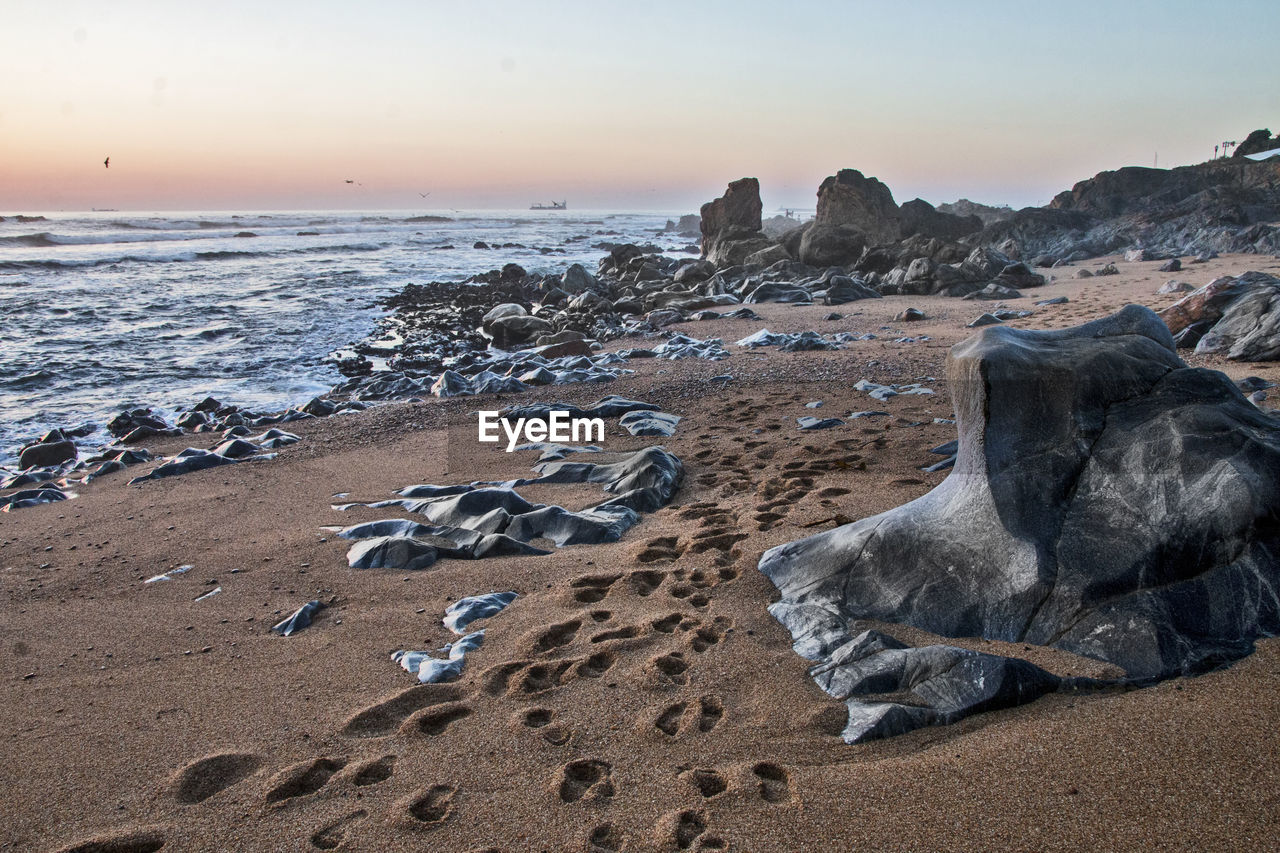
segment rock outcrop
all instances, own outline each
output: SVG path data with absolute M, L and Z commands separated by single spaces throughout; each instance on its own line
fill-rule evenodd
M 743 178 L 729 184 L 724 195 L 702 206 L 700 226 L 702 237 L 701 246 L 703 257 L 718 265 L 741 264 L 748 255 L 770 247 L 774 243 L 760 231 L 762 206 L 759 193 L 759 181 L 755 178 Z
M 862 618 L 901 623 L 948 637 L 976 637 L 1049 646 L 1107 662 L 1124 670 L 1129 685 L 1201 672 L 1251 653 L 1254 639 L 1280 630 L 1280 419 L 1251 405 L 1221 372 L 1188 367 L 1177 357 L 1169 330 L 1151 310 L 1131 305 L 1116 314 L 1076 328 L 1042 332 L 993 326 L 952 348 L 947 364 L 959 435 L 954 471 L 928 495 L 891 511 L 766 551 L 759 566 L 783 594 L 770 610 L 792 632 L 797 652 L 817 662 L 812 671 L 822 686 L 850 707 L 846 741 L 879 737 L 1033 699 L 1048 690 L 1090 687 L 1097 682 L 1060 678 L 1020 660 L 938 646 L 911 648 L 855 624 Z

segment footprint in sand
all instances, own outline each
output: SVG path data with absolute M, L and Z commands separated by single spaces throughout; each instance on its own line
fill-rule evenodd
M 250 776 L 263 765 L 262 756 L 248 753 L 222 753 L 201 758 L 186 766 L 176 774 L 171 787 L 172 796 L 181 804 L 197 804 Z
M 676 651 L 655 658 L 651 662 L 656 672 L 659 683 L 682 685 L 689 683 L 687 672 L 689 665 L 681 652 Z
M 310 836 L 310 842 L 313 847 L 323 850 L 333 850 L 341 846 L 346 839 L 349 829 L 367 817 L 369 813 L 363 808 L 325 825 Z
M 628 577 L 628 583 L 634 593 L 642 597 L 646 597 L 653 593 L 661 584 L 665 577 L 663 573 L 651 570 L 633 571 Z
M 621 853 L 626 847 L 626 836 L 616 827 L 610 823 L 606 823 L 594 828 L 588 837 L 586 845 L 587 853 Z
M 575 619 L 562 623 L 553 625 L 536 638 L 532 647 L 532 654 L 538 654 L 545 653 L 569 644 L 574 640 L 581 625 L 581 620 Z
M 393 733 L 408 716 L 426 707 L 462 699 L 466 696 L 461 689 L 454 685 L 427 684 L 409 688 L 358 712 L 348 720 L 341 731 L 345 736 L 365 738 L 382 737 Z
M 410 798 L 405 805 L 405 809 L 410 817 L 418 823 L 433 828 L 442 824 L 451 817 L 455 810 L 455 800 L 458 794 L 458 787 L 447 784 L 439 784 L 431 787 L 424 792 Z
M 375 785 L 387 780 L 393 775 L 396 760 L 396 755 L 388 755 L 366 761 L 354 766 L 351 770 L 351 782 L 358 787 L 365 787 Z
M 574 579 L 570 584 L 573 600 L 580 603 L 594 603 L 603 599 L 608 593 L 613 584 L 620 579 L 621 575 L 590 575 Z
M 768 762 L 762 762 L 752 766 L 752 772 L 758 783 L 758 791 L 762 799 L 770 803 L 782 803 L 790 800 L 789 775 L 785 769 L 776 764 Z
M 163 828 L 154 827 L 128 828 L 98 835 L 58 849 L 55 853 L 155 853 L 163 848 L 167 840 Z
M 616 792 L 611 776 L 611 765 L 606 761 L 595 759 L 580 759 L 570 762 L 561 769 L 557 788 L 560 799 L 568 804 L 582 800 L 602 800 L 612 798 Z
M 678 777 L 697 790 L 702 797 L 711 798 L 727 790 L 728 783 L 724 776 L 715 770 L 707 768 L 696 768 L 681 773 Z
M 473 713 L 470 707 L 462 703 L 453 703 L 429 708 L 418 713 L 406 720 L 401 728 L 401 732 L 407 734 L 422 734 L 432 737 L 444 734 L 451 725 Z
M 705 696 L 700 698 L 697 704 L 692 706 L 685 702 L 677 702 L 664 709 L 654 721 L 654 726 L 665 735 L 674 737 L 682 731 L 689 732 L 709 733 L 718 725 L 724 714 L 723 702 L 717 696 Z
M 266 802 L 270 804 L 278 803 L 312 794 L 321 789 L 335 773 L 345 767 L 346 760 L 338 758 L 320 757 L 312 760 L 293 765 L 280 772 L 274 777 L 265 798 Z
M 699 812 L 691 810 L 682 811 L 669 813 L 661 818 L 657 825 L 655 841 L 664 849 L 707 851 L 727 849 L 727 844 L 720 838 L 707 832 L 706 818 Z

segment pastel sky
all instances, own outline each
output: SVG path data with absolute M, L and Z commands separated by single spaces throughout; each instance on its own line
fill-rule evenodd
M 989 203 L 1042 204 L 1078 180 L 1122 165 L 1182 165 L 1210 158 L 1215 142 L 1240 139 L 1258 126 L 1280 130 L 1280 76 L 1275 63 L 1280 7 L 1274 0 L 1123 2 L 954 2 L 656 1 L 300 2 L 106 2 L 5 0 L 0 33 L 0 214 L 93 207 L 126 209 L 511 208 L 564 197 L 573 208 L 694 210 L 739 176 L 759 177 L 766 207 L 812 207 L 817 183 L 840 168 L 853 167 L 887 182 L 899 202 L 920 196 L 936 203 L 964 196 Z

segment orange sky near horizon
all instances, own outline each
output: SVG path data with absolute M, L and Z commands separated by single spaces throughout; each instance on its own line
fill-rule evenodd
M 900 203 L 918 195 L 936 203 L 964 196 L 991 203 L 1038 204 L 1103 168 L 1204 161 L 1221 137 L 1237 139 L 1278 113 L 1280 95 L 1266 60 L 1280 11 L 1260 2 L 1206 23 L 1203 3 L 1134 3 L 1119 11 L 1099 2 L 1030 15 L 1025 5 L 985 0 L 965 8 L 930 2 L 888 11 L 880 3 L 799 2 L 785 15 L 763 3 L 647 4 L 643 9 L 611 3 L 379 3 L 361 10 L 333 2 L 256 4 L 233 1 L 213 7 L 136 2 L 16 3 L 0 42 L 11 85 L 0 99 L 0 214 L 90 207 L 128 209 L 442 208 L 523 207 L 534 201 L 568 198 L 575 208 L 692 210 L 744 174 L 760 177 L 766 206 L 811 207 L 821 178 L 847 166 L 884 179 Z

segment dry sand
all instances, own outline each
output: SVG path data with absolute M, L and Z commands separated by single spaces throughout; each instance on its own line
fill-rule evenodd
M 51 850 L 93 838 L 120 841 L 110 850 L 281 850 L 812 850 L 1279 849 L 1280 640 L 1259 641 L 1257 653 L 1224 670 L 1139 691 L 1050 696 L 1029 705 L 854 748 L 838 738 L 844 706 L 821 693 L 765 607 L 776 593 L 755 567 L 762 550 L 924 495 L 946 475 L 922 473 L 930 448 L 954 437 L 943 374 L 946 350 L 988 304 L 901 296 L 834 308 L 754 305 L 766 322 L 714 321 L 680 326 L 691 335 L 735 340 L 758 329 L 875 332 L 881 338 L 829 354 L 738 350 L 724 363 L 633 361 L 637 374 L 612 384 L 548 389 L 524 395 L 405 404 L 296 425 L 305 440 L 277 457 L 130 487 L 116 474 L 79 489 L 77 500 L 0 515 L 0 675 L 3 679 L 0 850 Z M 549 556 L 442 562 L 423 572 L 348 569 L 344 543 L 322 528 L 401 513 L 329 508 L 338 492 L 373 501 L 404 485 L 522 477 L 534 457 L 475 444 L 466 412 L 546 398 L 588 403 L 607 392 L 651 401 L 685 418 L 666 446 L 685 462 L 687 477 L 675 500 L 612 545 L 567 547 Z M 439 621 L 451 598 L 509 588 L 522 596 L 495 619 L 458 683 L 420 687 L 387 656 L 396 648 L 435 648 L 452 638 Z M 1055 282 L 1012 305 L 1063 294 L 1072 300 L 1010 325 L 1034 328 L 1073 326 L 1136 301 L 1159 309 L 1176 299 L 1153 294 L 1170 275 L 1120 260 L 1121 276 Z M 1275 259 L 1233 256 L 1173 274 L 1199 287 L 1218 274 L 1280 269 Z M 904 383 L 932 376 L 938 395 L 875 401 L 851 387 L 859 378 Z M 306 599 L 333 601 L 312 627 L 286 640 L 268 628 Z M 1013 648 L 1054 671 L 1104 673 L 1107 667 L 1047 649 Z M 892 413 L 821 432 L 797 431 L 796 416 L 839 416 L 869 408 Z M 598 499 L 590 488 L 545 486 L 528 497 L 582 507 Z M 1189 355 L 1189 362 L 1280 381 L 1280 366 L 1225 363 Z M 658 442 L 624 435 L 611 423 L 607 450 Z M 185 563 L 195 568 L 172 580 L 144 586 L 143 579 Z M 932 319 L 895 326 L 890 318 L 912 304 Z M 884 326 L 933 341 L 898 345 Z M 723 389 L 705 380 L 728 371 L 736 379 Z M 151 446 L 170 453 L 202 437 Z

